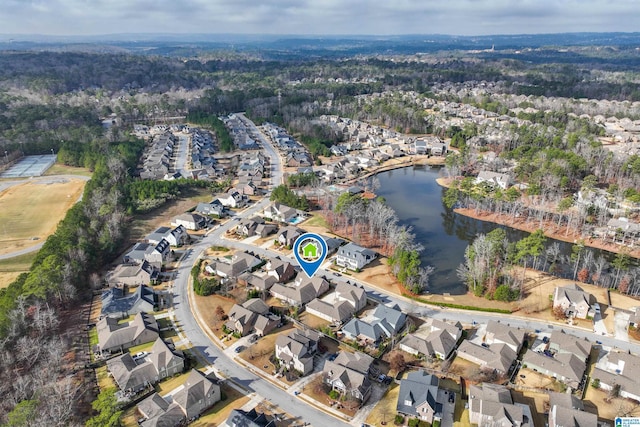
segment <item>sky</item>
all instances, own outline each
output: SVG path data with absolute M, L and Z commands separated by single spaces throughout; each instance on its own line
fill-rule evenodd
M 344 35 L 447 34 L 454 35 L 524 34 L 578 32 L 640 31 L 640 1 L 636 0 L 3 0 L 0 15 L 0 34 L 91 35 L 126 33 L 174 33 Z

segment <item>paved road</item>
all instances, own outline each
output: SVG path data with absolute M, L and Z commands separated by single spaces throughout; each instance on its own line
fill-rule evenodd
M 241 250 L 249 250 L 260 256 L 269 257 L 279 256 L 283 260 L 293 260 L 277 252 L 241 242 L 223 239 L 224 233 L 236 225 L 236 219 L 252 216 L 267 206 L 269 201 L 265 198 L 217 228 L 188 250 L 178 270 L 174 286 L 175 313 L 183 328 L 184 333 L 201 353 L 223 373 L 230 378 L 262 396 L 268 396 L 270 401 L 288 413 L 316 426 L 328 425 L 335 426 L 348 425 L 306 404 L 269 382 L 253 374 L 233 361 L 206 336 L 194 317 L 187 294 L 188 279 L 191 267 L 206 248 L 215 245 L 222 245 Z M 403 311 L 423 317 L 432 317 L 443 320 L 454 320 L 469 324 L 475 323 L 486 323 L 490 320 L 498 320 L 512 326 L 524 328 L 531 331 L 549 332 L 555 329 L 562 329 L 576 336 L 587 338 L 593 342 L 598 341 L 608 346 L 637 351 L 637 345 L 615 339 L 615 337 L 597 335 L 593 332 L 575 328 L 568 325 L 552 325 L 536 320 L 501 314 L 477 312 L 441 308 L 419 304 L 403 297 L 388 295 L 366 283 L 357 282 L 357 286 L 363 286 L 370 297 L 386 304 L 398 304 Z M 281 184 L 282 170 L 279 155 L 265 137 L 261 139 L 262 144 L 271 161 L 272 184 Z M 318 274 L 324 275 L 335 282 L 345 282 L 349 280 L 352 284 L 357 281 L 350 278 L 338 277 L 331 272 L 321 268 Z M 249 126 L 255 125 L 240 114 L 241 119 Z
M 254 392 L 262 396 L 298 420 L 306 422 L 316 426 L 345 426 L 349 425 L 305 403 L 266 380 L 252 373 L 245 368 L 236 363 L 218 347 L 211 340 L 200 327 L 194 317 L 188 295 L 188 283 L 191 267 L 201 255 L 205 249 L 220 242 L 223 234 L 236 225 L 237 221 L 231 219 L 187 250 L 179 266 L 174 283 L 174 313 L 182 328 L 182 332 L 187 336 L 195 348 L 226 377 Z M 271 159 L 272 169 L 272 182 L 278 185 L 281 181 L 282 177 L 279 158 L 278 154 L 268 142 L 263 141 L 265 151 Z M 237 217 L 248 217 L 267 207 L 270 201 L 266 198 L 241 213 Z
M 189 148 L 189 144 L 190 138 L 188 135 L 181 134 L 178 136 L 179 142 L 178 149 L 176 155 L 175 166 L 175 170 L 180 173 L 183 177 L 187 177 L 189 172 L 186 167 Z

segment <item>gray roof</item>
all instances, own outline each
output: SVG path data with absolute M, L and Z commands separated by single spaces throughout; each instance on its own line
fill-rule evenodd
M 516 349 L 520 349 L 525 339 L 526 332 L 522 329 L 511 327 L 503 323 L 492 320 L 488 322 L 486 330 L 486 339 L 487 343 L 491 344 L 495 342 L 502 342 Z
M 119 349 L 121 347 L 127 347 L 132 343 L 146 330 L 151 332 L 150 336 L 158 337 L 159 328 L 156 319 L 151 315 L 144 313 L 138 313 L 131 322 L 119 324 L 116 318 L 106 317 L 98 321 L 96 325 L 99 345 L 101 350 Z M 151 338 L 148 342 L 152 341 Z
M 257 413 L 255 409 L 248 411 L 244 411 L 240 409 L 233 409 L 225 422 L 224 427 L 276 427 L 276 424 L 274 420 L 269 420 L 263 413 Z
M 359 259 L 367 262 L 367 263 L 374 259 L 377 255 L 375 251 L 360 246 L 351 242 L 341 247 L 338 250 L 338 254 L 347 258 L 354 259 Z
M 136 288 L 132 294 L 124 295 L 123 289 L 119 288 L 111 288 L 103 292 L 101 297 L 102 303 L 101 316 L 120 316 L 127 313 L 133 314 L 139 312 L 152 312 L 155 306 L 155 294 L 152 288 L 142 285 Z
M 162 339 L 158 338 L 154 343 L 148 356 L 141 361 L 135 362 L 130 353 L 126 353 L 121 356 L 111 359 L 107 361 L 107 366 L 121 390 L 126 390 L 131 389 L 136 390 L 141 388 L 148 384 L 152 384 L 156 382 L 160 372 L 166 369 L 172 361 L 184 361 L 179 352 L 174 352 L 168 348 Z
M 349 318 L 355 311 L 354 307 L 346 300 L 334 305 L 316 298 L 307 304 L 307 310 L 311 309 L 330 317 L 332 321 L 343 322 Z
M 401 311 L 397 305 L 390 307 L 380 304 L 376 308 L 373 315 L 374 318 L 380 321 L 386 321 L 386 323 L 392 327 L 395 333 L 399 332 L 403 328 L 406 321 L 406 315 Z
M 596 303 L 596 299 L 593 295 L 585 291 L 575 283 L 561 287 L 557 287 L 555 291 L 555 298 L 557 299 L 565 297 L 570 303 L 577 304 L 583 302 L 590 306 Z
M 173 401 L 181 407 L 185 413 L 191 416 L 198 414 L 206 408 L 205 404 L 207 397 L 210 393 L 215 392 L 219 395 L 220 387 L 207 378 L 204 374 L 193 368 L 189 374 L 181 390 L 173 394 Z
M 571 381 L 575 383 L 579 383 L 586 369 L 586 365 L 585 360 L 571 353 L 559 353 L 551 357 L 529 350 L 523 358 L 522 363 L 529 365 L 538 369 L 544 369 L 552 373 L 565 378 L 565 381 Z
M 298 282 L 293 286 L 287 286 L 277 283 L 271 287 L 270 292 L 277 297 L 281 296 L 287 299 L 291 300 L 300 305 L 305 304 L 325 293 L 329 288 L 328 282 L 320 277 L 316 277 L 311 279 L 305 278 Z
M 445 330 L 439 330 L 429 334 L 425 339 L 413 334 L 408 334 L 399 342 L 402 344 L 424 355 L 434 355 L 438 353 L 447 357 L 455 347 L 457 341 Z
M 550 392 L 550 401 L 549 422 L 550 426 L 553 418 L 555 418 L 555 427 L 598 427 L 598 416 L 584 411 L 584 407 L 582 401 L 574 395 L 566 393 L 562 393 Z
M 563 331 L 554 330 L 550 337 L 550 348 L 555 349 L 560 353 L 567 353 L 574 354 L 584 359 L 588 357 L 591 351 L 591 344 L 588 340 L 579 338 L 573 335 L 567 334 Z
M 482 366 L 487 366 L 501 371 L 506 373 L 517 356 L 516 352 L 507 345 L 505 344 L 491 344 L 488 348 L 473 343 L 469 341 L 463 341 L 458 349 L 458 355 L 462 355 L 467 354 L 482 361 Z
M 521 426 L 523 427 L 533 425 L 533 420 L 526 419 L 524 410 L 521 406 L 514 404 L 509 390 L 505 386 L 494 384 L 483 383 L 481 386 L 472 385 L 469 390 L 469 398 L 470 410 L 481 415 L 492 421 L 494 426 Z
M 411 372 L 407 375 L 407 378 L 402 380 L 400 384 L 400 389 L 398 394 L 396 410 L 401 413 L 413 416 L 418 416 L 416 407 L 426 402 L 432 409 L 436 413 L 442 413 L 442 402 L 437 402 L 439 383 L 437 376 L 430 375 L 422 370 Z M 408 400 L 412 403 L 409 405 L 405 404 Z

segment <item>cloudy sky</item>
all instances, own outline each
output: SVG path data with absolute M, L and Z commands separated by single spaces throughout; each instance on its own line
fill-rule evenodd
M 638 0 L 3 0 L 0 15 L 0 34 L 91 35 L 121 33 L 230 33 L 253 34 L 373 34 L 377 35 L 400 34 L 445 34 L 468 35 L 603 31 L 640 32 L 640 5 Z

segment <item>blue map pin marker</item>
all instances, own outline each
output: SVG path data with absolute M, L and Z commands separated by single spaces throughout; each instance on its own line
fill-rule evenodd
M 314 233 L 305 233 L 297 238 L 293 246 L 293 251 L 297 261 L 308 277 L 312 278 L 326 258 L 328 249 L 327 250 L 327 245 L 323 237 Z

